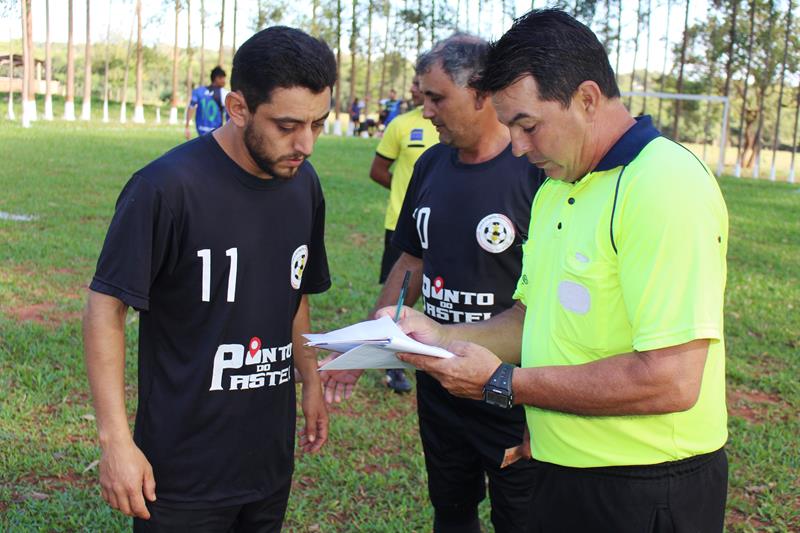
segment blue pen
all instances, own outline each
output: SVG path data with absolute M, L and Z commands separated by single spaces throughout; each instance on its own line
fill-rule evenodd
M 395 322 L 399 321 L 401 312 L 404 302 L 408 288 L 410 279 L 411 271 L 406 271 L 403 282 L 397 305 L 396 310 L 395 318 Z

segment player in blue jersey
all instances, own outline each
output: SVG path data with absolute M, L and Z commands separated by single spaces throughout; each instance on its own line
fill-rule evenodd
M 221 126 L 228 118 L 225 108 L 225 97 L 227 93 L 225 89 L 226 79 L 226 72 L 219 66 L 215 66 L 210 75 L 211 81 L 210 85 L 196 88 L 192 93 L 190 104 L 186 115 L 185 136 L 188 141 L 191 137 L 190 122 L 194 117 L 198 135 L 206 134 Z

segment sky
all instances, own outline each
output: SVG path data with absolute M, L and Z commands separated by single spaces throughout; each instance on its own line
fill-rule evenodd
M 73 0 L 75 44 L 85 43 L 86 2 L 91 1 L 91 39 L 95 44 L 104 42 L 109 23 L 112 39 L 127 40 L 132 24 L 135 20 L 133 0 Z M 650 71 L 660 71 L 664 62 L 664 37 L 667 30 L 671 44 L 679 42 L 682 37 L 685 2 L 673 5 L 668 26 L 666 0 L 650 0 L 652 4 L 652 35 L 650 39 Z M 511 20 L 501 14 L 501 0 L 483 0 L 484 8 L 480 18 L 481 28 L 477 28 L 478 14 L 478 0 L 449 0 L 451 5 L 461 5 L 459 20 L 463 30 L 466 19 L 466 5 L 470 9 L 468 30 L 487 38 L 497 38 L 511 25 Z M 174 11 L 169 0 L 142 0 L 144 19 L 143 38 L 146 44 L 172 44 L 174 28 Z M 52 42 L 67 42 L 68 0 L 50 0 L 50 32 Z M 206 50 L 217 50 L 219 41 L 218 23 L 221 10 L 221 0 L 205 0 L 206 12 Z M 237 44 L 241 44 L 253 33 L 251 21 L 256 17 L 256 2 L 251 0 L 239 0 L 237 19 Z M 19 16 L 19 0 L 11 0 L 15 5 L 13 11 L 0 20 L 0 50 L 8 49 L 8 38 L 19 39 L 22 31 Z M 32 0 L 34 42 L 44 42 L 46 33 L 45 0 Z M 631 40 L 634 34 L 638 0 L 623 0 L 623 41 Z M 200 41 L 200 27 L 199 0 L 192 0 L 192 46 L 198 46 Z M 225 41 L 227 47 L 232 46 L 233 12 L 233 0 L 226 0 Z M 620 58 L 620 73 L 630 72 L 633 59 L 633 47 L 625 41 Z M 707 0 L 700 0 L 690 3 L 690 24 L 705 17 L 707 8 Z M 179 22 L 179 46 L 186 46 L 186 12 L 182 11 Z M 642 31 L 636 68 L 643 68 L 647 35 Z M 516 0 L 516 13 L 521 14 L 532 6 L 528 0 Z M 292 12 L 284 23 L 290 24 L 297 14 L 310 15 L 310 2 L 303 2 L 305 13 Z M 373 30 L 374 36 L 384 35 L 379 22 Z M 534 0 L 536 8 L 546 6 L 542 0 Z M 346 36 L 341 44 L 347 49 L 348 43 Z M 362 33 L 366 35 L 366 26 L 362 24 Z M 616 59 L 612 54 L 611 61 L 613 67 Z M 640 0 L 645 7 L 649 0 Z M 672 58 L 668 57 L 668 69 Z

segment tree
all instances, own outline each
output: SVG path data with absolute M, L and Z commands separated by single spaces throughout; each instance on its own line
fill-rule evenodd
M 32 42 L 29 38 L 31 33 L 31 7 L 30 0 L 21 0 L 21 7 L 22 39 L 23 55 L 23 70 L 21 99 L 22 105 L 22 127 L 30 127 L 31 116 L 30 115 L 30 101 L 31 79 L 30 74 L 32 63 Z
M 67 60 L 66 99 L 65 97 L 64 119 L 68 121 L 75 121 L 74 102 L 74 56 L 73 33 L 73 0 L 68 0 L 68 37 Z
M 755 32 L 755 20 L 756 0 L 750 0 L 749 33 L 746 57 L 746 67 L 743 79 L 742 107 L 741 109 L 737 148 L 736 166 L 734 172 L 735 177 L 740 177 L 741 168 L 743 155 L 742 148 L 745 121 L 748 114 L 747 109 L 747 97 L 752 56 L 752 51 Z M 754 121 L 750 119 L 750 124 Z
M 686 59 L 687 46 L 689 35 L 689 27 L 688 25 L 690 0 L 686 0 L 683 39 L 681 47 L 679 69 L 676 91 L 679 94 L 683 92 L 684 70 Z M 679 120 L 681 112 L 681 100 L 675 100 L 675 108 L 673 120 L 672 137 L 674 140 L 678 140 L 679 128 Z
M 792 11 L 793 7 L 792 0 L 789 0 L 787 12 L 783 53 L 781 68 L 780 85 L 776 118 L 772 146 L 772 159 L 769 179 L 774 182 L 776 178 L 776 160 L 779 143 L 781 118 L 783 102 L 783 96 L 785 79 L 787 67 L 787 60 L 792 23 Z
M 651 24 L 652 4 L 651 0 L 648 0 L 647 7 L 646 21 L 647 33 L 646 45 L 645 62 L 643 84 L 643 92 L 647 92 L 648 88 L 650 52 L 652 28 Z M 646 99 L 643 99 L 643 105 L 641 113 L 642 115 L 646 114 Z
M 137 41 L 136 50 L 136 85 L 135 102 L 133 120 L 134 123 L 144 123 L 143 96 L 143 52 L 142 27 L 141 0 L 136 0 Z
M 733 72 L 734 58 L 734 47 L 736 43 L 737 35 L 737 17 L 740 0 L 730 0 L 731 9 L 731 13 L 728 18 L 729 22 L 729 39 L 727 51 L 726 74 L 723 90 L 723 94 L 726 98 L 730 98 L 730 89 Z M 729 125 L 725 124 L 725 129 L 722 133 L 721 145 L 726 146 L 727 144 L 726 139 L 729 139 Z
M 92 75 L 92 52 L 90 32 L 90 0 L 86 0 L 86 36 L 84 64 L 84 79 L 82 108 L 81 119 L 87 121 L 91 119 L 91 97 Z
M 234 57 L 236 52 L 237 46 L 237 31 L 238 9 L 238 0 L 234 0 L 233 19 L 233 32 L 232 39 L 233 37 L 232 50 L 232 58 Z
M 352 102 L 355 97 L 357 54 L 357 43 L 358 21 L 358 0 L 352 0 L 352 5 L 351 28 L 349 44 L 350 44 L 350 59 L 351 63 L 350 76 L 350 91 L 348 101 L 348 103 Z
M 222 0 L 222 8 L 220 17 L 219 30 L 219 44 L 218 59 L 217 64 L 222 67 L 223 61 L 223 38 L 224 34 L 225 12 L 225 0 Z
M 339 114 L 341 107 L 341 68 L 342 60 L 341 53 L 342 23 L 342 0 L 336 0 L 336 47 L 337 51 L 336 55 L 337 71 L 337 77 L 335 87 L 335 107 L 334 111 L 335 121 L 335 134 L 341 134 L 341 125 L 339 121 Z
M 798 87 L 796 88 L 795 107 L 796 105 L 794 123 L 792 139 L 790 165 L 789 175 L 787 180 L 790 184 L 795 182 L 795 160 L 797 144 L 798 124 L 798 119 L 800 119 L 800 82 L 798 82 Z
M 669 36 L 670 20 L 672 1 L 670 0 L 666 0 L 667 6 L 666 24 L 665 27 L 664 44 L 663 65 L 661 74 L 659 92 L 664 92 L 666 79 L 666 67 L 668 58 L 669 44 Z M 662 107 L 663 99 L 659 98 L 658 103 L 656 124 L 659 129 L 661 128 Z
M 127 122 L 127 115 L 126 111 L 127 101 L 127 90 L 129 82 L 129 76 L 133 37 L 133 30 L 136 18 L 135 15 L 131 20 L 125 66 L 121 93 L 120 114 L 119 121 L 123 124 Z
M 637 13 L 636 28 L 634 40 L 634 50 L 629 91 L 634 91 L 636 72 L 636 65 L 639 46 L 639 42 L 643 16 L 642 9 L 642 0 L 638 0 L 637 5 Z M 632 105 L 633 97 L 629 95 L 627 108 L 632 111 Z
M 174 21 L 174 41 L 172 59 L 172 77 L 170 103 L 170 107 L 169 124 L 176 125 L 178 121 L 177 114 L 178 92 L 178 60 L 179 56 L 178 41 L 179 17 L 181 6 L 180 0 L 175 0 L 174 5 L 175 20 Z
M 45 78 L 46 82 L 45 97 L 44 116 L 45 120 L 53 120 L 52 95 L 51 80 L 52 82 L 52 59 L 50 35 L 50 19 L 49 0 L 45 0 L 45 15 L 46 31 L 45 54 Z
M 367 59 L 365 85 L 365 112 L 368 112 L 371 101 L 371 83 L 372 61 L 372 50 L 373 40 L 372 38 L 373 22 L 374 0 L 368 0 L 368 26 L 367 49 Z
M 186 47 L 187 59 L 186 84 L 187 101 L 187 107 L 189 105 L 193 88 L 193 70 L 192 65 L 193 55 L 193 51 L 191 39 L 191 17 L 192 13 L 191 4 L 191 0 L 186 0 L 187 4 L 186 10 L 187 16 L 187 43 Z
M 389 33 L 391 25 L 391 3 L 387 1 L 384 5 L 384 13 L 386 20 L 386 29 L 384 39 L 382 45 L 382 59 L 381 72 L 378 95 L 378 101 L 382 98 L 384 94 L 387 64 L 388 60 L 388 53 Z M 397 14 L 395 14 L 395 29 L 397 25 Z
M 774 39 L 774 22 L 778 14 L 774 9 L 774 0 L 769 0 L 766 14 L 767 18 L 767 32 L 759 34 L 759 48 L 763 55 L 763 68 L 757 68 L 755 74 L 758 105 L 757 109 L 758 119 L 754 142 L 751 149 L 751 153 L 746 166 L 753 169 L 753 177 L 757 179 L 760 175 L 760 153 L 762 145 L 762 138 L 764 119 L 764 106 L 766 93 L 771 86 L 774 79 L 777 62 L 773 49 Z
M 110 30 L 111 12 L 112 0 L 109 0 L 108 7 L 109 14 L 107 24 L 107 30 L 104 55 L 104 70 L 103 93 L 103 116 L 102 121 L 105 123 L 109 122 L 108 108 L 109 86 L 109 59 L 110 37 Z

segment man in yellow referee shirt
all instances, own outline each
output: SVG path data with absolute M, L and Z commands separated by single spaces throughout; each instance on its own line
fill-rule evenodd
M 482 323 L 442 326 L 407 308 L 400 326 L 420 341 L 445 346 L 459 356 L 446 360 L 405 354 L 401 358 L 436 377 L 452 394 L 483 400 L 502 409 L 525 404 L 533 458 L 538 468 L 530 532 L 721 532 L 727 491 L 725 377 L 723 315 L 728 229 L 727 209 L 715 179 L 705 165 L 683 146 L 661 136 L 648 117 L 633 118 L 624 106 L 604 48 L 590 29 L 560 10 L 535 10 L 523 17 L 490 49 L 488 66 L 475 88 L 492 94 L 500 120 L 510 128 L 513 150 L 547 172 L 548 178 L 534 200 L 515 307 Z M 508 364 L 521 361 L 521 369 Z
M 425 150 L 439 142 L 439 134 L 430 120 L 423 117 L 423 96 L 420 90 L 418 76 L 414 75 L 410 89 L 414 108 L 391 121 L 378 146 L 370 170 L 370 176 L 374 181 L 390 190 L 384 223 L 385 230 L 384 247 L 379 278 L 379 283 L 384 284 L 390 271 L 402 252 L 391 243 L 392 238 L 416 161 Z M 391 369 L 386 371 L 387 385 L 399 394 L 411 391 L 411 386 L 402 369 Z

